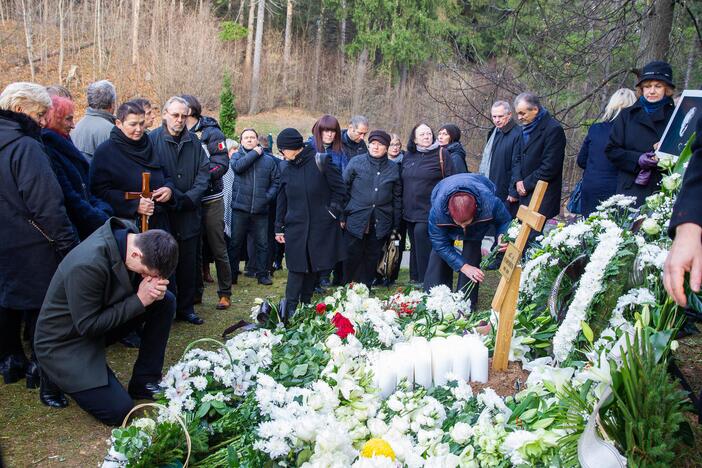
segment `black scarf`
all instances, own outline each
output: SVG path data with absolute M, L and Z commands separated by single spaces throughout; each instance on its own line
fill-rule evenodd
M 152 144 L 150 138 L 145 134 L 138 140 L 133 140 L 129 138 L 116 126 L 111 130 L 110 139 L 119 149 L 123 153 L 140 164 L 152 168 L 157 169 L 161 167 L 157 156 L 153 150 Z

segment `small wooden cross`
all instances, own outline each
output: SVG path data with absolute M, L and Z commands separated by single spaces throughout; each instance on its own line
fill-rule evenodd
M 151 199 L 152 193 L 150 187 L 150 172 L 142 172 L 142 188 L 141 192 L 125 192 L 125 200 L 133 200 L 137 199 L 146 198 Z M 148 215 L 142 214 L 141 217 L 141 232 L 146 232 L 148 229 Z
M 542 181 L 538 181 L 528 207 L 521 205 L 516 216 L 522 223 L 519 233 L 514 243 L 509 244 L 500 267 L 501 279 L 492 302 L 492 309 L 498 312 L 498 326 L 495 349 L 493 354 L 492 367 L 494 371 L 504 371 L 507 367 L 521 275 L 521 257 L 532 229 L 541 231 L 546 220 L 545 216 L 538 212 L 549 183 Z

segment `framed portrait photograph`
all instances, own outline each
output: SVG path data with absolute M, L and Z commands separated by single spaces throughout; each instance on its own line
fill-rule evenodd
M 663 154 L 678 157 L 681 153 L 691 136 L 695 132 L 696 124 L 702 113 L 702 90 L 684 90 L 677 104 L 674 112 L 665 130 L 661 140 L 661 144 L 656 153 L 659 155 Z

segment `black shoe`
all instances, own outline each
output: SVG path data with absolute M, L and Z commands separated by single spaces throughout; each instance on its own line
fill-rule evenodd
M 5 384 L 11 384 L 17 382 L 25 375 L 27 366 L 26 357 L 17 355 L 9 355 L 0 362 L 0 372 L 2 375 Z
M 42 373 L 40 373 L 41 379 L 40 390 L 39 394 L 41 402 L 48 407 L 57 408 L 65 408 L 69 404 L 67 399 L 61 390 Z
M 252 278 L 256 277 L 256 272 L 255 272 L 251 270 L 246 270 L 244 274 L 244 276 L 251 278 Z
M 258 283 L 262 285 L 272 285 L 273 283 L 273 281 L 267 276 L 262 276 L 258 278 Z
M 141 385 L 132 385 L 131 382 L 128 388 L 128 392 L 134 400 L 155 400 L 155 395 L 162 391 L 160 387 L 157 383 L 148 383 Z
M 40 386 L 40 372 L 39 367 L 36 361 L 31 360 L 26 368 L 26 387 L 31 390 Z
M 141 339 L 139 335 L 138 335 L 136 331 L 132 331 L 124 337 L 119 340 L 121 344 L 128 348 L 139 348 L 141 344 Z
M 282 268 L 282 264 L 277 262 L 274 262 L 272 266 L 272 270 L 274 271 L 283 269 Z
M 176 319 L 178 320 L 185 321 L 192 324 L 196 325 L 200 325 L 204 323 L 204 320 L 198 316 L 195 312 L 191 310 L 192 311 L 176 314 Z

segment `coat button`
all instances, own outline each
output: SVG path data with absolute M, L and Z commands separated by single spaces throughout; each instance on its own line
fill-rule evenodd
M 378 190 L 378 188 L 375 188 L 376 193 Z
M 377 175 L 380 175 L 380 172 L 377 172 Z
M 179 179 L 182 178 L 182 174 L 178 174 L 177 176 Z

